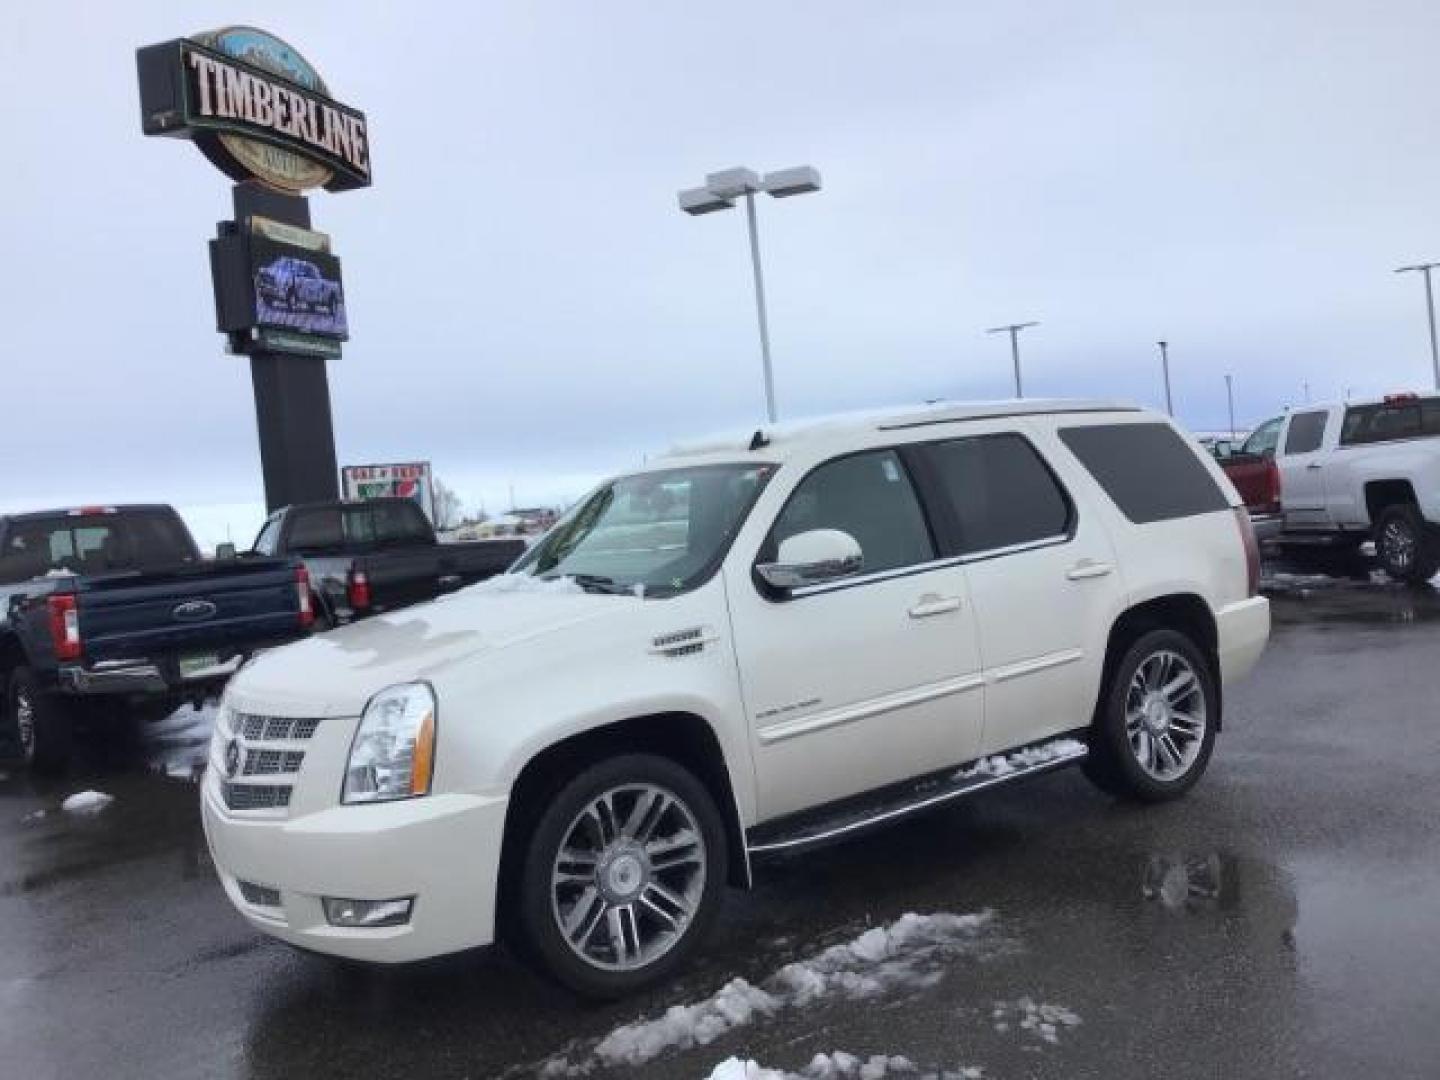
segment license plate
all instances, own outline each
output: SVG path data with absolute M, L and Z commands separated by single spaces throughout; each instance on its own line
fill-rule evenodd
M 181 678 L 192 678 L 206 673 L 219 665 L 219 655 L 215 653 L 209 653 L 183 657 L 179 661 L 179 671 Z

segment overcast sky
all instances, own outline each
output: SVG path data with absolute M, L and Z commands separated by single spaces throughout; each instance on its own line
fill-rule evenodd
M 1422 284 L 1391 269 L 1440 254 L 1440 145 L 1434 124 L 1440 4 L 1416 2 L 853 3 L 409 2 L 44 3 L 8 5 L 0 48 L 5 147 L 0 176 L 0 332 L 3 336 L 0 510 L 87 500 L 156 499 L 185 506 L 210 542 L 228 525 L 248 540 L 262 497 L 248 363 L 223 354 L 214 326 L 206 242 L 230 207 L 229 183 L 188 143 L 140 136 L 134 48 L 242 19 L 288 39 L 320 70 L 335 95 L 369 114 L 375 183 L 370 191 L 313 195 L 311 212 L 344 261 L 352 338 L 330 372 L 340 462 L 428 459 L 472 507 L 560 500 L 684 436 L 748 424 L 764 413 L 743 215 L 690 218 L 677 211 L 674 192 L 727 165 L 819 167 L 823 193 L 759 206 L 781 414 L 1010 393 L 1009 348 L 985 327 L 1036 318 L 1023 341 L 1027 393 L 1163 400 L 1155 339 L 1170 339 L 1177 414 L 1194 429 L 1225 426 L 1224 372 L 1234 373 L 1239 421 L 1258 421 L 1311 392 L 1316 399 L 1429 385 Z

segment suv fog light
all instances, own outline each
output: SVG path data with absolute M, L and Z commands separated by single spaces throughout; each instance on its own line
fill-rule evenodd
M 327 921 L 334 927 L 385 927 L 403 925 L 409 922 L 414 902 L 414 897 L 375 901 L 323 897 L 323 905 Z

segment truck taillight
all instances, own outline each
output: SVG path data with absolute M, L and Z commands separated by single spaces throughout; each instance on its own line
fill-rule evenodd
M 347 591 L 349 604 L 352 609 L 358 611 L 369 608 L 371 601 L 370 586 L 366 572 L 361 569 L 352 569 L 349 575 Z
M 80 659 L 83 649 L 75 596 L 70 594 L 48 596 L 49 622 L 55 656 L 60 661 Z
M 1246 561 L 1247 581 L 1247 596 L 1251 597 L 1258 596 L 1261 570 L 1261 559 L 1258 543 L 1248 510 L 1243 506 L 1234 508 L 1234 514 L 1240 533 Z
M 315 617 L 308 570 L 303 566 L 296 569 L 296 579 L 299 622 L 302 628 L 307 628 L 313 625 Z
M 1281 509 L 1281 472 L 1273 459 L 1268 459 L 1265 464 L 1266 500 L 1272 511 L 1278 513 Z

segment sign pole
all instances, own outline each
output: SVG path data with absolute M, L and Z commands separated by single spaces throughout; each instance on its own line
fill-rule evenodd
M 267 513 L 296 503 L 339 499 L 337 464 L 326 362 L 323 357 L 255 350 L 250 357 Z M 306 230 L 311 226 L 309 207 L 306 197 L 286 195 L 252 183 L 240 183 L 233 188 L 235 221 L 242 230 L 251 216 L 261 216 Z

